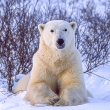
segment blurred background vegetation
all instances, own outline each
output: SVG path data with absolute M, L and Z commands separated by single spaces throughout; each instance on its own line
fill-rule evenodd
M 13 85 L 16 80 L 16 75 L 21 74 L 26 74 L 30 73 L 32 66 L 32 58 L 34 53 L 38 50 L 39 46 L 39 41 L 40 35 L 37 26 L 41 23 L 45 23 L 51 20 L 64 20 L 69 22 L 74 21 L 76 21 L 78 26 L 76 32 L 76 47 L 80 52 L 82 56 L 82 60 L 83 64 L 85 67 L 84 73 L 91 74 L 94 72 L 94 71 L 98 66 L 108 64 L 110 61 L 110 1 L 108 0 L 103 1 L 99 0 L 98 3 L 93 0 L 54 0 L 56 1 L 49 0 L 45 0 L 45 2 L 42 0 L 0 0 L 0 78 L 5 78 L 7 83 L 7 88 L 11 93 Z

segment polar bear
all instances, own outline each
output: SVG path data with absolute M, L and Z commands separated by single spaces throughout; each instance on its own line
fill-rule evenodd
M 40 39 L 39 50 L 34 54 L 33 59 L 33 65 L 31 73 L 31 75 L 27 75 L 19 81 L 14 90 L 14 93 L 21 90 L 27 90 L 27 92 L 24 98 L 27 102 L 28 100 L 32 105 L 39 104 L 47 104 L 57 106 L 71 106 L 78 105 L 84 103 L 88 101 L 87 94 L 87 90 L 86 90 L 83 76 L 82 67 L 81 57 L 79 51 L 76 49 L 75 44 L 75 31 L 77 26 L 76 22 L 69 22 L 71 23 L 61 20 L 52 20 L 54 21 L 50 21 L 45 24 L 39 24 L 38 27 L 39 30 L 41 35 Z M 88 94 L 90 94 L 89 91 Z

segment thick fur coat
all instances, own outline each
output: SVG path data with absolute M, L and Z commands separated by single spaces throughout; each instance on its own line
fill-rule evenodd
M 87 96 L 87 89 L 86 91 L 82 70 L 82 66 L 81 57 L 79 52 L 75 47 L 75 37 L 76 23 L 74 22 L 69 23 L 65 21 L 61 20 L 55 20 L 49 22 L 45 24 L 39 24 L 38 28 L 40 32 L 41 35 L 39 49 L 35 54 L 33 57 L 33 65 L 32 69 L 31 74 L 24 77 L 24 79 L 21 79 L 22 81 L 19 81 L 17 85 L 14 90 L 14 94 L 15 93 L 20 90 L 27 90 L 27 92 L 24 99 L 28 101 L 33 105 L 38 104 L 51 104 L 57 106 L 69 106 L 78 105 L 84 103 L 88 101 Z M 25 83 L 25 89 L 22 82 L 22 84 L 20 83 L 24 80 L 24 83 L 26 79 L 29 80 Z M 28 87 L 26 85 L 27 83 Z

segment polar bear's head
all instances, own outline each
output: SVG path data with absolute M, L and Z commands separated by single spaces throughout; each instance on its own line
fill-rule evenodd
M 51 48 L 56 49 L 64 49 L 69 46 L 70 46 L 71 42 L 72 43 L 74 44 L 74 40 L 76 27 L 76 22 L 71 22 L 69 23 L 65 21 L 61 20 L 55 20 L 53 21 L 48 22 L 45 24 L 40 24 L 39 23 L 38 28 L 40 32 L 42 38 L 43 37 L 45 44 Z

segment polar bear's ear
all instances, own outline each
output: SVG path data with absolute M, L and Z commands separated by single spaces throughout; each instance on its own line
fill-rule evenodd
M 38 28 L 40 32 L 41 35 L 44 29 L 45 24 L 40 24 L 39 23 Z
M 75 22 L 70 22 L 70 24 L 74 31 L 75 30 L 76 30 L 77 27 L 77 23 Z

